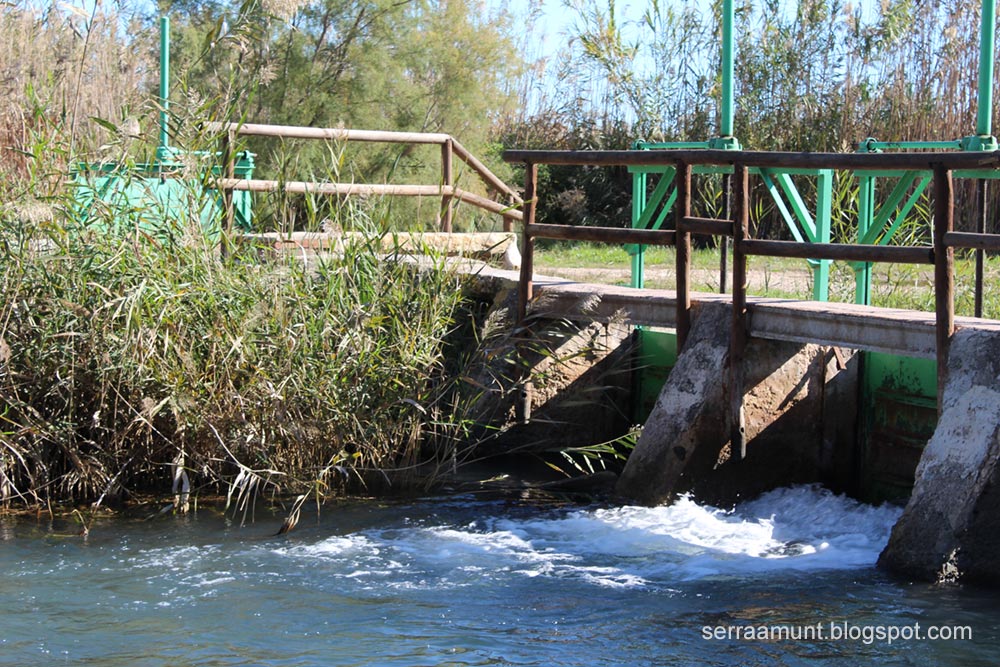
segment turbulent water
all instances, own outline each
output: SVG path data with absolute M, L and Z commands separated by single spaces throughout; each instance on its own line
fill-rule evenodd
M 88 539 L 57 536 L 25 521 L 0 523 L 0 665 L 581 665 L 995 665 L 1000 654 L 1000 615 L 991 592 L 900 583 L 879 574 L 873 566 L 900 510 L 866 506 L 811 486 L 778 490 L 726 513 L 685 499 L 665 508 L 551 506 L 457 498 L 406 503 L 348 503 L 326 510 L 285 537 L 273 538 L 279 520 L 260 519 L 242 528 L 213 513 L 140 522 L 116 521 L 94 527 Z M 932 640 L 928 631 L 962 637 Z

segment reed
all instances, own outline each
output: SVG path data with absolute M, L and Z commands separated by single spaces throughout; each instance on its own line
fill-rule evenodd
M 140 488 L 163 488 L 178 465 L 195 489 L 225 489 L 225 480 L 257 478 L 284 491 L 314 490 L 324 494 L 366 479 L 368 471 L 415 466 L 429 442 L 423 437 L 446 384 L 442 379 L 444 341 L 463 298 L 457 277 L 441 268 L 417 271 L 400 256 L 385 257 L 377 240 L 385 229 L 370 228 L 370 239 L 346 245 L 343 254 L 308 266 L 297 260 L 264 265 L 236 252 L 223 258 L 196 232 L 185 233 L 183 242 L 166 244 L 139 230 L 117 236 L 100 229 L 71 228 L 72 221 L 49 220 L 42 224 L 5 225 L 0 258 L 0 469 L 4 498 L 95 500 Z
M 82 212 L 71 177 L 71 166 L 82 161 L 117 165 L 126 180 L 152 178 L 135 165 L 152 160 L 157 103 L 142 90 L 150 86 L 146 49 L 151 35 L 120 36 L 123 18 L 66 7 L 43 14 L 27 3 L 12 6 L 0 16 L 0 86 L 12 104 L 0 120 L 0 141 L 14 149 L 0 154 L 0 365 L 0 502 L 92 501 L 100 506 L 138 491 L 170 494 L 179 510 L 200 493 L 221 493 L 244 511 L 259 493 L 296 493 L 312 500 L 389 479 L 396 489 L 433 480 L 441 461 L 452 461 L 462 428 L 449 338 L 465 299 L 459 278 L 438 259 L 418 270 L 400 252 L 386 252 L 382 241 L 397 213 L 384 201 L 266 199 L 258 202 L 262 223 L 273 229 L 319 229 L 323 226 L 365 232 L 337 255 L 304 264 L 298 258 L 261 263 L 256 252 L 222 236 L 223 254 L 205 235 L 199 213 L 215 204 L 216 192 L 202 186 L 204 164 L 183 169 L 185 214 L 165 217 L 157 204 L 107 200 Z M 182 70 L 169 116 L 171 142 L 183 156 L 210 155 L 219 139 L 200 133 L 198 120 L 238 118 L 237 101 L 252 95 L 253 72 L 234 69 L 214 97 L 197 94 Z M 344 174 L 344 165 L 334 146 L 325 173 L 309 175 L 331 181 Z M 230 35 L 250 39 L 253 25 L 231 27 Z M 135 131 L 135 113 L 147 132 Z

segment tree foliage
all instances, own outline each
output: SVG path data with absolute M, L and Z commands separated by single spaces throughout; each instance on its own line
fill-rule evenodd
M 521 63 L 510 47 L 509 26 L 502 18 L 485 16 L 477 4 L 464 0 L 318 0 L 295 6 L 294 0 L 249 0 L 241 5 L 214 0 L 175 0 L 163 5 L 163 11 L 186 18 L 175 22 L 172 58 L 183 74 L 187 86 L 202 97 L 221 94 L 234 102 L 228 114 L 252 122 L 321 127 L 344 127 L 450 133 L 475 150 L 481 150 L 490 138 L 492 122 L 514 102 L 505 81 L 516 76 Z M 426 181 L 425 164 L 440 158 L 411 149 L 381 147 L 353 152 L 356 178 L 384 178 L 386 167 L 396 167 L 395 177 L 417 171 Z M 305 148 L 307 170 L 327 171 L 329 154 L 321 147 Z M 278 160 L 278 142 L 261 141 L 253 146 L 264 156 L 264 168 Z
M 848 151 L 869 136 L 888 141 L 959 139 L 975 133 L 980 3 L 973 0 L 941 1 L 885 0 L 875 7 L 838 0 L 735 0 L 735 135 L 743 147 L 751 150 Z M 625 148 L 635 139 L 662 141 L 705 141 L 718 134 L 722 90 L 720 70 L 722 0 L 706 4 L 685 0 L 651 0 L 642 15 L 629 17 L 614 0 L 563 0 L 563 5 L 575 19 L 558 75 L 536 115 L 500 127 L 504 137 L 534 136 L 548 128 L 561 128 L 549 146 Z M 577 201 L 578 220 L 622 225 L 628 222 L 628 210 L 614 218 L 604 216 L 610 189 L 624 187 L 620 173 L 596 171 L 576 177 L 594 182 L 575 186 L 577 191 L 602 193 L 596 201 Z M 555 221 L 564 215 L 557 203 L 541 201 L 539 217 Z M 597 127 L 603 132 L 597 138 L 590 130 Z

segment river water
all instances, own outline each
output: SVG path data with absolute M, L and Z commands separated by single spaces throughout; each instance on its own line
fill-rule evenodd
M 561 505 L 463 497 L 405 502 L 344 502 L 305 519 L 288 535 L 273 538 L 281 517 L 261 517 L 246 526 L 204 508 L 194 516 L 138 521 L 119 519 L 95 525 L 87 539 L 55 535 L 44 525 L 7 518 L 0 525 L 0 665 L 317 665 L 545 665 L 996 665 L 1000 660 L 1000 614 L 992 592 L 956 587 L 941 588 L 892 580 L 872 567 L 900 510 L 865 506 L 813 486 L 777 490 L 726 513 L 684 498 L 672 506 L 655 508 Z M 972 637 L 930 640 L 928 632 Z

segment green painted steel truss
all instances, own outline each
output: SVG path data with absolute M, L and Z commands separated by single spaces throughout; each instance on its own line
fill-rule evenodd
M 758 175 L 793 238 L 800 243 L 830 243 L 831 237 L 834 173 L 827 169 L 751 169 L 750 173 Z M 933 180 L 930 170 L 908 171 L 859 171 L 854 174 L 859 186 L 857 232 L 854 242 L 859 244 L 889 245 Z M 632 228 L 661 229 L 666 224 L 676 200 L 675 168 L 671 166 L 631 166 L 633 187 Z M 869 139 L 859 145 L 859 152 L 880 152 L 884 150 L 964 150 L 964 141 L 918 142 L 880 142 Z M 830 260 L 807 260 L 813 271 L 813 298 L 823 302 L 829 299 Z M 870 305 L 872 280 L 872 264 L 855 262 L 855 303 Z M 631 287 L 644 287 L 645 246 L 629 245 L 625 247 L 631 256 Z M 645 150 L 699 148 L 710 148 L 710 142 L 637 143 L 635 148 Z M 793 177 L 814 178 L 815 196 L 812 206 L 805 201 Z M 958 170 L 954 176 L 961 178 L 1000 179 L 995 170 Z M 877 198 L 877 181 L 884 178 L 896 179 L 896 183 L 880 203 Z M 732 168 L 697 167 L 692 169 L 693 174 L 732 174 Z

